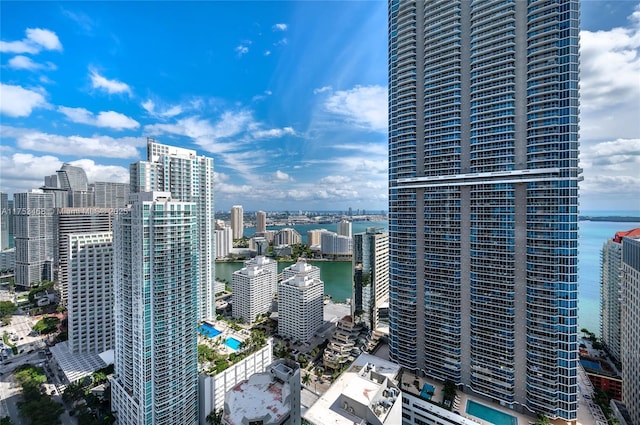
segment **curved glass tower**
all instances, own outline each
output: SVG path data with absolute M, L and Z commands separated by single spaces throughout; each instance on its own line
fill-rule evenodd
M 450 379 L 469 392 L 481 395 L 514 409 L 572 421 L 577 415 L 577 278 L 578 164 L 578 57 L 579 0 L 448 0 L 424 2 L 389 0 L 389 227 L 390 249 L 390 356 L 401 365 L 441 380 Z

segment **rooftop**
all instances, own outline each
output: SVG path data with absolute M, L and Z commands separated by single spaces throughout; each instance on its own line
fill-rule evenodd
M 274 373 L 267 372 L 254 374 L 250 378 L 239 383 L 228 392 L 225 397 L 225 407 L 224 420 L 231 425 L 239 425 L 246 423 L 242 420 L 246 418 L 250 421 L 261 420 L 267 423 L 277 423 L 291 411 L 291 389 L 288 382 L 281 379 L 295 372 L 283 363 L 270 366 Z
M 94 372 L 107 366 L 109 361 L 113 364 L 113 351 L 102 353 L 74 353 L 69 350 L 68 341 L 64 341 L 50 348 L 50 351 L 58 365 L 64 374 L 68 382 L 72 383 L 92 374 Z
M 401 421 L 401 405 L 400 396 L 395 403 L 389 398 L 383 396 L 388 393 L 389 388 L 395 388 L 395 385 L 391 383 L 400 372 L 400 366 L 375 356 L 363 352 L 354 362 L 304 414 L 304 418 L 313 424 L 320 425 L 352 425 L 366 419 L 364 413 L 377 416 L 381 423 L 395 424 Z

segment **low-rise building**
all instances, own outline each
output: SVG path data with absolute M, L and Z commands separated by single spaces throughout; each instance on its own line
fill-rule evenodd
M 393 425 L 402 424 L 402 401 L 401 392 L 396 383 L 401 370 L 400 366 L 387 360 L 368 354 L 362 353 L 354 362 L 304 414 L 304 419 L 314 425 L 348 425 L 365 423 L 375 425 Z
M 271 425 L 300 425 L 301 421 L 300 406 L 300 367 L 295 361 L 288 359 L 279 359 L 270 364 L 265 372 L 252 374 L 247 380 L 241 381 L 226 393 L 222 421 L 223 425 L 246 425 L 250 424 Z

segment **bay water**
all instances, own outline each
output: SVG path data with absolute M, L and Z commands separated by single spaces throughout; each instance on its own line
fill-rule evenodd
M 586 328 L 598 335 L 600 334 L 600 257 L 603 244 L 614 236 L 616 232 L 640 228 L 640 222 L 579 221 L 579 269 L 578 273 L 579 283 L 579 328 Z M 321 277 L 325 285 L 325 293 L 331 296 L 335 302 L 342 303 L 351 298 L 352 268 L 350 261 L 309 261 L 314 265 L 320 267 Z M 232 273 L 243 266 L 243 262 L 216 262 L 216 277 L 231 282 Z M 335 232 L 337 228 L 336 222 L 329 224 L 315 224 L 288 226 L 296 229 L 301 235 L 306 244 L 306 231 L 322 228 Z M 367 227 L 381 227 L 388 230 L 388 221 L 363 221 L 352 223 L 353 234 L 364 232 Z M 290 262 L 280 262 L 278 267 L 279 271 L 291 264 Z M 250 237 L 256 229 L 247 228 L 244 235 Z M 279 228 L 269 227 L 271 231 Z

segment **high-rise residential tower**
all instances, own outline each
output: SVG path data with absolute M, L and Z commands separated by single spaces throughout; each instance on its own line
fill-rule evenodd
M 305 342 L 311 339 L 323 323 L 323 314 L 324 282 L 319 278 L 320 272 L 318 267 L 310 265 L 299 259 L 297 263 L 287 268 L 287 273 L 283 273 L 283 280 L 278 285 L 278 334 L 295 340 Z
M 379 327 L 387 327 L 389 298 L 389 252 L 388 233 L 381 228 L 370 227 L 363 233 L 355 234 L 353 238 L 353 293 L 351 305 L 351 315 L 355 320 L 364 322 L 372 332 Z
M 7 193 L 0 192 L 0 250 L 5 250 L 3 249 L 9 248 L 9 223 L 13 218 L 13 212 L 9 208 L 8 196 Z
M 640 423 L 640 363 L 639 359 L 640 347 L 640 328 L 638 324 L 640 320 L 640 235 L 622 237 L 622 293 L 623 303 L 622 310 L 621 355 L 623 386 L 623 393 L 622 400 L 628 411 L 634 424 Z
M 197 337 L 198 289 L 198 203 L 173 200 L 169 192 L 144 192 L 131 195 L 132 204 L 129 212 L 118 214 L 113 233 L 115 322 L 115 368 L 112 383 L 112 408 L 120 425 L 198 424 Z
M 446 0 L 425 2 L 389 0 L 389 228 L 390 250 L 390 357 L 402 365 L 441 380 L 450 379 L 466 391 L 494 400 L 512 409 L 573 421 L 577 414 L 577 263 L 578 185 L 581 170 L 578 166 L 579 1 Z
M 230 224 L 233 231 L 233 239 L 240 239 L 243 237 L 244 225 L 243 207 L 240 205 L 234 205 L 231 209 L 230 220 Z
M 608 353 L 618 361 L 621 361 L 621 336 L 622 328 L 621 317 L 622 305 L 621 301 L 622 285 L 622 239 L 625 237 L 640 237 L 640 229 L 632 229 L 634 230 L 616 232 L 613 238 L 609 239 L 603 246 L 601 253 L 601 274 L 600 278 L 601 284 L 601 307 L 600 311 L 601 317 L 601 341 L 607 348 Z
M 343 220 L 338 223 L 337 230 L 337 234 L 342 236 L 351 237 L 352 237 L 352 223 L 349 221 Z
M 54 220 L 53 195 L 37 189 L 27 192 L 14 194 L 14 212 L 16 257 L 15 266 L 15 282 L 17 286 L 28 288 L 38 284 L 43 280 L 53 281 L 54 243 L 55 245 L 54 230 Z
M 256 212 L 256 232 L 260 232 L 261 233 L 266 231 L 266 213 L 263 211 L 260 211 Z
M 114 340 L 113 281 L 112 277 L 113 255 L 112 232 L 101 232 L 69 234 L 65 239 L 67 246 L 68 275 L 67 279 L 68 299 L 68 343 L 69 351 L 76 353 L 100 353 L 114 349 Z
M 152 139 L 147 139 L 147 161 L 140 161 L 130 165 L 130 192 L 162 191 L 170 192 L 173 200 L 197 203 L 197 213 L 198 237 L 196 241 L 196 249 L 198 253 L 198 320 L 215 317 L 215 294 L 224 291 L 224 284 L 215 281 L 215 233 L 213 171 L 213 158 L 205 156 L 198 156 L 195 150 L 188 149 L 161 144 Z

